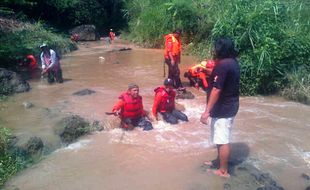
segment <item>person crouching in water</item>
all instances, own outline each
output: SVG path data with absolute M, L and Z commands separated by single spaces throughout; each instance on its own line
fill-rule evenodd
M 152 130 L 153 128 L 152 123 L 146 119 L 146 113 L 143 108 L 142 99 L 142 98 L 139 94 L 139 89 L 138 85 L 134 84 L 129 84 L 128 87 L 127 92 L 122 93 L 119 97 L 119 100 L 115 106 L 113 107 L 112 112 L 116 115 L 120 116 L 121 120 L 121 127 L 126 130 L 131 130 L 135 127 L 140 127 L 147 131 L 148 130 Z
M 193 86 L 199 90 L 199 86 L 200 86 L 205 90 L 207 89 L 208 85 L 207 78 L 208 80 L 211 75 L 212 71 L 215 65 L 215 61 L 213 60 L 205 60 L 200 63 L 188 69 L 188 71 L 184 73 L 184 77 L 188 78 L 191 86 Z
M 175 101 L 176 93 L 173 88 L 174 88 L 174 83 L 172 79 L 168 78 L 164 80 L 164 86 L 157 87 L 154 91 L 155 91 L 155 95 L 154 102 L 152 109 L 152 113 L 154 118 L 158 121 L 158 112 L 162 114 L 164 120 L 169 123 L 172 124 L 177 124 L 178 120 L 187 121 L 188 121 L 188 119 L 186 115 L 180 111 L 175 109 Z
M 40 47 L 40 48 L 42 52 L 40 56 L 42 65 L 42 73 L 40 74 L 44 75 L 46 72 L 48 75 L 48 81 L 49 83 L 53 83 L 56 79 L 56 82 L 61 83 L 63 82 L 62 73 L 58 56 L 57 56 L 55 51 L 49 48 L 48 47 L 46 44 L 42 44 Z

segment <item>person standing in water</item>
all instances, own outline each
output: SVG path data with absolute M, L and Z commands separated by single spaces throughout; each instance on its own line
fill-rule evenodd
M 123 93 L 119 96 L 119 100 L 115 106 L 113 107 L 112 112 L 115 115 L 120 116 L 121 120 L 121 127 L 126 130 L 131 130 L 135 127 L 140 127 L 147 131 L 148 130 L 152 130 L 153 128 L 152 123 L 146 119 L 147 115 L 144 109 L 143 108 L 142 98 L 139 94 L 139 89 L 138 85 L 134 84 L 129 84 L 128 87 L 127 91 Z
M 110 43 L 111 44 L 112 44 L 115 38 L 115 34 L 113 30 L 114 29 L 110 29 L 109 35 Z
M 173 79 L 174 83 L 173 87 L 179 90 L 184 90 L 184 89 L 181 82 L 180 75 L 180 70 L 178 65 L 180 64 L 181 54 L 182 45 L 181 42 L 181 30 L 177 29 L 173 33 L 165 35 L 165 45 L 164 56 L 165 62 L 168 66 L 168 78 Z
M 158 119 L 158 112 L 162 115 L 164 120 L 169 123 L 172 124 L 177 124 L 178 120 L 187 121 L 188 121 L 188 119 L 186 115 L 180 111 L 176 109 L 175 108 L 175 101 L 176 93 L 173 88 L 173 80 L 169 78 L 168 78 L 164 80 L 164 86 L 157 87 L 154 91 L 155 93 L 154 103 L 152 108 L 152 112 L 153 116 L 157 121 Z
M 211 117 L 211 139 L 213 143 L 217 145 L 218 153 L 217 160 L 210 162 L 204 162 L 207 165 L 219 168 L 213 172 L 215 174 L 222 177 L 230 177 L 228 170 L 228 164 L 230 153 L 231 132 L 234 120 L 239 108 L 239 95 L 240 73 L 240 69 L 237 59 L 236 61 L 237 53 L 232 40 L 228 38 L 221 38 L 215 41 L 214 48 L 215 52 L 214 56 L 216 64 L 210 78 L 210 82 L 207 91 L 207 102 L 205 110 L 201 117 L 201 122 L 208 125 L 208 118 Z M 216 163 L 219 163 L 218 167 Z
M 46 73 L 48 74 L 48 81 L 49 83 L 53 83 L 56 79 L 56 82 L 61 83 L 63 82 L 62 73 L 61 67 L 60 66 L 59 57 L 57 56 L 55 51 L 49 48 L 48 47 L 47 45 L 43 43 L 44 44 L 40 45 L 40 48 L 42 52 L 40 56 L 41 60 L 42 68 L 42 75 Z

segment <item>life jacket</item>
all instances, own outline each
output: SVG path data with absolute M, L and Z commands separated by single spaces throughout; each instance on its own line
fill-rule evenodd
M 168 43 L 171 42 L 172 42 L 172 55 L 174 56 L 178 56 L 180 54 L 181 50 L 181 42 L 179 38 L 179 40 L 173 35 L 175 34 L 167 34 L 169 35 L 165 35 L 165 50 L 164 54 L 165 58 L 169 58 L 169 54 Z
M 200 72 L 205 71 L 207 69 L 213 69 L 215 65 L 215 61 L 213 60 L 209 60 L 207 61 L 203 61 L 199 64 L 195 65 L 190 68 L 189 68 L 188 72 L 190 73 L 192 77 L 198 77 Z
M 172 90 L 168 92 L 166 91 L 165 87 L 161 86 L 154 89 L 155 94 L 155 98 L 156 96 L 159 92 L 162 98 L 157 109 L 157 111 L 162 112 L 172 112 L 175 107 L 175 98 L 176 94 L 175 91 Z
M 125 104 L 121 114 L 122 119 L 123 118 L 131 118 L 129 119 L 141 117 L 143 113 L 143 109 L 142 98 L 143 97 L 139 96 L 136 98 L 132 98 L 132 96 L 125 92 L 126 93 L 121 94 L 119 98 L 123 100 Z
M 29 69 L 32 70 L 33 70 L 37 68 L 37 62 L 34 56 L 32 55 L 27 55 L 26 57 L 29 61 Z

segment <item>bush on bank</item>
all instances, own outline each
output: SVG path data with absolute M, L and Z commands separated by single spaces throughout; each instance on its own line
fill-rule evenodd
M 4 185 L 5 181 L 22 169 L 26 166 L 25 161 L 20 157 L 12 155 L 9 151 L 9 144 L 12 137 L 10 131 L 2 126 L 0 124 L 0 188 Z
M 35 24 L 31 24 L 27 23 L 23 27 L 14 29 L 13 32 L 4 33 L 6 32 L 1 32 L 0 41 L 0 67 L 15 69 L 17 68 L 18 64 L 26 55 L 31 54 L 36 55 L 34 56 L 39 57 L 40 51 L 39 44 L 46 43 L 58 53 L 61 54 L 77 49 L 77 46 L 70 40 L 69 36 L 54 33 L 51 29 L 46 29 L 43 25 L 39 23 Z
M 309 4 L 304 0 L 285 1 L 275 0 L 224 0 L 220 2 L 215 0 L 196 0 L 191 2 L 180 0 L 161 1 L 149 0 L 137 0 L 129 1 L 125 2 L 126 8 L 125 15 L 128 15 L 129 25 L 129 37 L 140 44 L 146 44 L 150 47 L 157 47 L 163 44 L 163 35 L 172 31 L 176 28 L 180 28 L 184 31 L 185 41 L 191 42 L 189 45 L 191 52 L 202 57 L 211 57 L 211 49 L 213 41 L 219 37 L 228 36 L 234 40 L 239 52 L 239 57 L 241 65 L 241 91 L 242 95 L 271 94 L 281 92 L 282 95 L 294 100 L 298 100 L 306 103 L 309 99 L 309 89 L 305 90 L 302 86 L 297 84 L 309 84 L 310 60 L 310 35 L 308 31 L 310 13 Z M 300 98 L 294 97 L 298 94 L 293 92 L 300 92 L 305 93 L 305 98 Z M 306 72 L 298 72 L 302 70 Z

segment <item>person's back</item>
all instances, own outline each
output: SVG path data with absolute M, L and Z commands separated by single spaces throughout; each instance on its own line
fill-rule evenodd
M 211 82 L 209 90 L 215 87 L 219 87 L 219 85 L 222 85 L 221 89 L 221 94 L 217 102 L 210 113 L 210 117 L 231 117 L 236 115 L 238 111 L 239 105 L 239 101 L 240 71 L 240 67 L 236 59 L 230 58 L 226 58 L 218 61 L 211 75 L 210 80 Z M 225 81 L 216 81 L 221 79 L 221 75 L 225 74 Z M 219 84 L 219 82 L 222 83 L 224 84 Z

